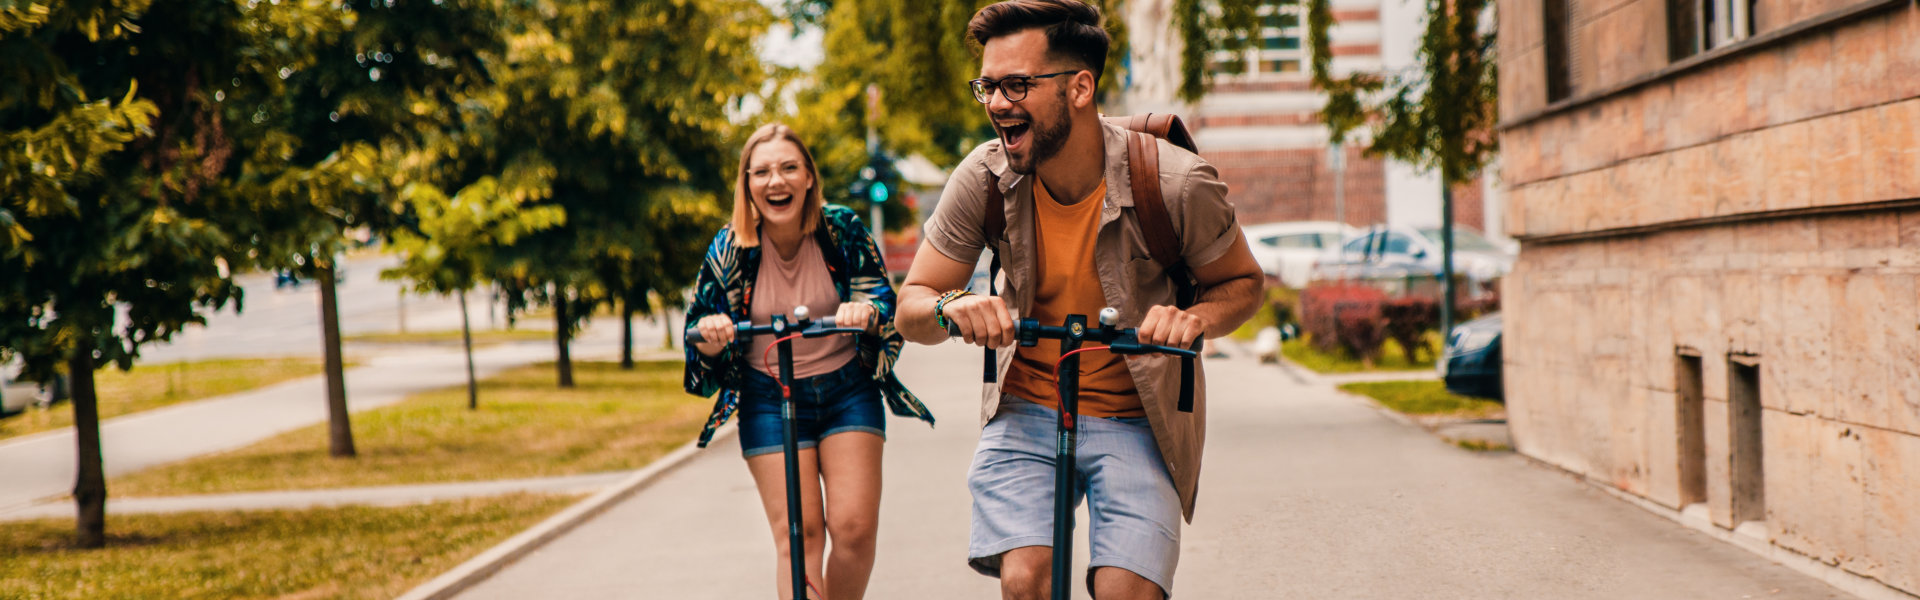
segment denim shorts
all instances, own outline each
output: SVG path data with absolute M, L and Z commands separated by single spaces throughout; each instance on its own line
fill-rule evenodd
M 1076 434 L 1077 480 L 1073 505 L 1077 507 L 1083 497 L 1088 500 L 1090 559 L 1086 583 L 1091 592 L 1093 568 L 1119 567 L 1152 581 L 1170 596 L 1179 555 L 1182 514 L 1180 499 L 1146 419 L 1080 417 Z M 1024 546 L 1052 546 L 1057 435 L 1055 410 L 1008 396 L 983 431 L 967 480 L 973 500 L 968 564 L 982 574 L 998 577 L 1003 553 Z
M 790 389 L 795 406 L 797 448 L 815 448 L 821 439 L 839 433 L 859 431 L 872 433 L 885 439 L 885 407 L 879 388 L 868 370 L 856 358 L 834 372 L 796 380 Z M 782 414 L 782 397 L 779 381 L 755 369 L 747 369 L 748 380 L 742 390 L 738 411 L 738 433 L 744 457 L 783 452 L 784 428 Z

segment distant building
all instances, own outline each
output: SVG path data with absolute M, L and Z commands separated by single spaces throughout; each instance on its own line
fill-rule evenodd
M 1260 39 L 1244 57 L 1219 52 L 1212 63 L 1217 83 L 1196 106 L 1176 101 L 1182 43 L 1169 25 L 1172 0 L 1136 0 L 1128 3 L 1124 14 L 1132 40 L 1124 59 L 1126 72 L 1115 113 L 1168 112 L 1180 114 L 1193 129 L 1203 156 L 1221 171 L 1243 224 L 1304 220 L 1342 220 L 1355 225 L 1390 223 L 1427 227 L 1441 224 L 1438 175 L 1418 173 L 1403 163 L 1360 156 L 1365 139 L 1351 140 L 1345 149 L 1344 191 L 1337 189 L 1326 129 L 1316 117 L 1326 98 L 1311 87 L 1303 6 L 1297 3 L 1261 14 L 1265 25 Z M 1329 32 L 1333 71 L 1338 74 L 1399 69 L 1413 64 L 1425 3 L 1375 0 L 1332 0 L 1335 25 Z M 1456 193 L 1456 222 L 1498 235 L 1498 215 L 1484 210 L 1482 185 L 1463 185 Z
M 1517 266 L 1505 282 L 1505 379 L 1511 428 L 1518 451 L 1629 495 L 1654 510 L 1862 595 L 1920 594 L 1920 7 L 1911 0 L 1499 0 L 1500 111 L 1509 232 L 1523 243 Z

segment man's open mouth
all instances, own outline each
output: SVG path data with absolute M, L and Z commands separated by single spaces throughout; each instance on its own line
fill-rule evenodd
M 1028 140 L 1031 129 L 1031 122 L 1023 120 L 1019 121 L 1005 121 L 997 124 L 1002 138 L 1004 147 L 1010 150 L 1022 148 Z

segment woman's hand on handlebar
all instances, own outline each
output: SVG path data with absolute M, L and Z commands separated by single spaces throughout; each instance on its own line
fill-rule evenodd
M 875 308 L 868 302 L 855 301 L 841 303 L 836 310 L 834 323 L 836 327 L 851 328 L 860 328 L 873 335 L 879 335 L 880 325 Z
M 696 344 L 695 349 L 704 356 L 716 356 L 734 341 L 736 330 L 734 322 L 726 315 L 717 314 L 704 317 L 696 323 L 696 327 L 704 341 Z
M 1181 310 L 1173 306 L 1160 305 L 1151 307 L 1136 330 L 1138 340 L 1145 344 L 1183 348 L 1190 347 L 1195 340 L 1205 336 L 1208 324 L 1201 317 L 1191 312 Z
M 949 301 L 941 312 L 957 330 L 960 337 L 967 343 L 990 348 L 1006 347 L 1017 341 L 1015 325 L 1003 299 L 998 296 L 968 295 Z

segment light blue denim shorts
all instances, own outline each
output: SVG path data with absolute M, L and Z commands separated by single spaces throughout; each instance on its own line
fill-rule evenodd
M 1102 567 L 1123 568 L 1153 582 L 1170 595 L 1179 555 L 1182 514 L 1179 497 L 1145 418 L 1128 419 L 1081 417 L 1078 422 L 1075 459 L 1079 470 L 1074 505 L 1087 498 L 1089 515 L 1090 561 L 1086 584 L 1091 592 L 1093 570 Z M 1057 431 L 1055 410 L 1006 395 L 997 414 L 984 429 L 967 479 L 973 500 L 968 564 L 981 574 L 998 577 L 1002 555 L 1009 550 L 1031 546 L 1052 546 Z

